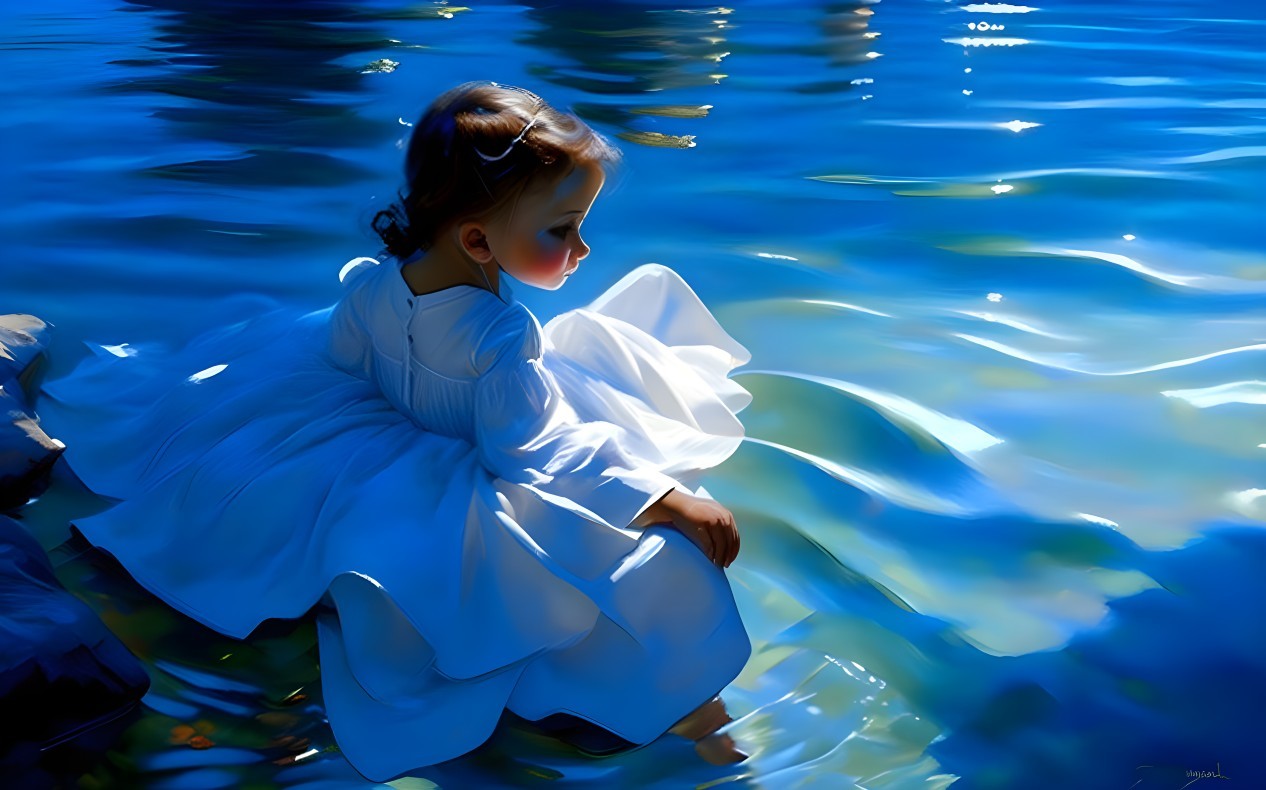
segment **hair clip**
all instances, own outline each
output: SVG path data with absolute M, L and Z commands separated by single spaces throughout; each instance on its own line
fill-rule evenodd
M 522 140 L 538 119 L 540 106 L 543 102 L 541 98 L 530 91 L 516 86 L 504 85 L 494 82 L 489 83 L 495 87 L 518 91 L 532 97 L 536 111 L 521 131 L 510 143 L 506 150 L 497 156 L 490 156 L 474 148 L 475 152 L 486 161 L 497 161 L 508 155 L 515 145 Z
M 523 130 L 512 140 L 506 150 L 498 156 L 489 156 L 480 151 L 476 148 L 474 149 L 477 154 L 486 161 L 497 161 L 509 154 L 515 144 L 521 141 L 528 131 L 537 122 L 537 118 L 535 115 L 525 126 Z

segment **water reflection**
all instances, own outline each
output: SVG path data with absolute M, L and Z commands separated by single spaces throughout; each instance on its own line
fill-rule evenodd
M 168 122 L 174 132 L 204 144 L 209 141 L 225 144 L 220 156 L 151 167 L 147 172 L 167 177 L 230 186 L 260 187 L 293 185 L 330 186 L 350 183 L 368 175 L 367 171 L 330 155 L 332 149 L 370 145 L 391 133 L 356 113 L 353 101 L 364 89 L 364 79 L 353 56 L 389 48 L 395 43 L 382 35 L 354 4 L 327 2 L 265 3 L 244 2 L 201 3 L 190 0 L 126 0 L 135 9 L 154 13 L 153 58 L 115 61 L 141 71 L 105 88 L 109 92 L 169 97 L 178 101 L 156 98 L 153 116 Z
M 694 136 L 639 128 L 659 124 L 655 116 L 675 118 L 704 118 L 712 105 L 690 100 L 664 106 L 665 98 L 655 95 L 653 104 L 644 101 L 645 95 L 668 91 L 687 91 L 692 96 L 706 96 L 706 87 L 717 85 L 726 77 L 723 60 L 731 54 L 727 38 L 733 9 L 718 7 L 702 9 L 677 9 L 650 7 L 640 3 L 613 2 L 600 5 L 529 2 L 525 16 L 533 25 L 520 35 L 520 42 L 534 54 L 525 67 L 536 78 L 577 91 L 591 97 L 608 97 L 606 101 L 585 100 L 572 105 L 573 110 L 590 122 L 622 127 L 621 139 L 640 144 L 685 148 L 692 147 Z M 554 62 L 539 59 L 544 55 L 554 55 Z
M 583 4 L 529 2 L 525 17 L 535 25 L 524 34 L 520 42 L 541 54 L 550 53 L 558 58 L 557 62 L 529 61 L 526 68 L 537 78 L 595 96 L 628 95 L 717 84 L 719 64 L 724 58 L 732 9 L 721 8 L 680 10 L 648 7 L 642 3 L 621 2 L 603 3 L 600 7 Z
M 837 78 L 815 80 L 797 88 L 801 92 L 813 94 L 847 93 L 860 85 L 870 84 L 870 79 L 860 80 L 854 77 L 856 67 L 871 61 L 883 54 L 875 50 L 876 40 L 882 33 L 870 28 L 877 9 L 883 11 L 875 2 L 824 3 L 817 26 L 822 39 L 816 44 L 791 50 L 805 54 L 823 56 L 828 70 L 843 70 L 844 74 Z
M 709 87 L 724 84 L 727 60 L 752 53 L 767 57 L 810 57 L 829 73 L 825 78 L 817 67 L 764 77 L 792 78 L 789 88 L 805 95 L 849 92 L 874 80 L 857 78 L 855 69 L 879 56 L 873 41 L 880 33 L 871 30 L 874 0 L 826 3 L 816 8 L 781 7 L 669 9 L 628 2 L 603 3 L 601 9 L 581 4 L 528 3 L 527 18 L 536 24 L 519 39 L 537 53 L 553 53 L 558 60 L 528 62 L 527 67 L 532 76 L 593 96 L 614 97 L 605 102 L 581 101 L 573 109 L 589 120 L 623 127 L 622 139 L 643 144 L 691 147 L 693 137 L 645 130 L 648 115 L 677 118 L 705 117 L 713 105 L 690 101 L 664 106 L 647 105 L 644 94 L 668 91 L 683 92 L 715 102 Z M 813 24 L 820 38 L 805 40 L 803 24 Z M 845 73 L 838 77 L 828 76 L 835 69 Z

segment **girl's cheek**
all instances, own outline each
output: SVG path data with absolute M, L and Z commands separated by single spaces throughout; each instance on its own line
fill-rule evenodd
M 568 255 L 568 248 L 562 244 L 552 244 L 547 243 L 538 245 L 537 254 L 532 258 L 536 269 L 543 274 L 548 274 L 562 270 L 566 267 Z

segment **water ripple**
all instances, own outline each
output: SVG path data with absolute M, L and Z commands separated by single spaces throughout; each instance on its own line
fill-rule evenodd
M 1266 157 L 1266 146 L 1244 146 L 1218 150 L 1197 155 L 1158 160 L 1161 164 L 1192 164 L 1244 158 L 1255 158 Z
M 1157 96 L 1159 97 L 1108 97 L 1061 101 L 982 101 L 981 106 L 1015 109 L 1059 110 L 1095 109 L 1167 109 L 1190 108 L 1245 109 L 1266 109 L 1266 99 L 1232 99 L 1209 101 Z
M 1266 405 L 1266 382 L 1254 380 L 1233 382 L 1204 388 L 1163 391 L 1161 394 L 1167 397 L 1185 400 L 1198 408 L 1205 408 L 1232 403 Z
M 755 370 L 743 369 L 734 375 L 761 374 L 799 379 L 820 384 L 848 394 L 867 402 L 883 413 L 904 423 L 913 425 L 925 431 L 946 446 L 960 453 L 969 455 L 1002 443 L 1003 440 L 966 421 L 943 414 L 904 398 L 833 378 L 798 372 L 775 370 Z
M 1026 333 L 1057 340 L 1068 341 L 1073 341 L 1081 339 L 1073 336 L 1058 334 L 1041 329 L 1018 319 L 993 313 L 963 310 L 951 310 L 952 314 L 965 316 L 1013 328 Z
M 845 466 L 817 455 L 786 445 L 753 437 L 745 437 L 743 441 L 764 445 L 780 451 L 790 456 L 807 462 L 834 478 L 889 501 L 911 509 L 953 516 L 965 516 L 975 512 L 923 490 L 888 477 Z
M 1032 246 L 1017 251 L 1063 257 L 1089 258 L 1103 261 L 1136 273 L 1154 281 L 1180 287 L 1210 292 L 1244 294 L 1266 293 L 1266 280 L 1251 280 L 1212 274 L 1181 274 L 1162 271 L 1122 254 L 1099 251 L 1040 246 Z
M 893 318 L 891 314 L 852 304 L 830 300 L 808 299 L 798 300 L 806 304 L 817 304 L 852 311 L 868 314 L 880 317 Z
M 1140 368 L 1123 370 L 1095 370 L 1073 365 L 1068 361 L 1081 356 L 1074 354 L 1034 354 L 996 341 L 956 332 L 953 336 L 990 349 L 1011 357 L 1045 367 L 1096 376 L 1129 376 L 1188 366 L 1218 357 L 1252 351 L 1266 351 L 1266 342 L 1217 351 L 1193 357 L 1161 363 Z

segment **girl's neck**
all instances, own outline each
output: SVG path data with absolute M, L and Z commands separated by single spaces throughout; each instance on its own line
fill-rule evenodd
M 441 239 L 437 239 L 436 243 L 425 252 L 417 252 L 405 259 L 401 267 L 401 272 L 412 293 L 419 295 L 437 291 L 457 285 L 469 285 L 490 291 L 501 298 L 499 267 L 494 263 L 486 267 L 468 258 Z

